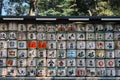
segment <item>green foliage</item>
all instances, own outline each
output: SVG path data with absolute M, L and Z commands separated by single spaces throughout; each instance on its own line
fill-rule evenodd
M 73 14 L 75 10 L 74 8 L 71 8 L 71 6 L 74 2 L 76 0 L 45 0 L 47 1 L 43 0 L 39 0 L 41 1 L 38 1 L 38 5 L 37 6 L 39 15 L 42 16 L 69 16 Z
M 106 1 L 102 1 L 98 3 L 98 6 L 95 11 L 96 11 L 98 16 L 112 16 L 114 14 L 111 9 L 111 7 Z
M 70 16 L 72 13 L 73 15 L 74 9 L 64 9 L 63 13 L 62 14 L 66 16 Z
M 113 14 L 113 12 L 108 9 L 107 9 L 103 11 L 102 11 L 97 15 L 99 16 L 112 16 Z
M 44 13 L 39 13 L 39 15 L 46 16 L 60 16 L 61 14 L 61 13 L 52 9 L 49 9 L 49 10 L 42 12 Z

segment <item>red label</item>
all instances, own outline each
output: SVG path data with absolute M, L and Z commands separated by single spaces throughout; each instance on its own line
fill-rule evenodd
M 38 48 L 43 48 L 44 50 L 47 46 L 46 47 L 46 42 L 44 41 L 42 42 L 38 42 Z
M 78 76 L 85 76 L 86 75 L 86 71 L 84 70 L 78 70 L 77 73 Z
M 8 66 L 10 66 L 14 63 L 13 62 L 12 60 L 8 60 L 7 62 Z
M 28 48 L 36 48 L 37 46 L 37 42 L 35 41 L 29 41 L 28 44 Z

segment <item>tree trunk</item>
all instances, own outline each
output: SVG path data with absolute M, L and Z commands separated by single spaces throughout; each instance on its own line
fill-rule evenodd
M 35 15 L 37 5 L 37 1 L 39 0 L 30 0 L 30 6 L 29 15 L 31 16 L 35 16 L 36 14 Z

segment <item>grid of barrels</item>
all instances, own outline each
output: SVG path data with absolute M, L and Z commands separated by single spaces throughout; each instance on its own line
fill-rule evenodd
M 73 24 L 75 23 L 67 24 L 26 24 L 11 22 L 9 23 L 1 23 L 0 26 L 0 70 L 1 76 L 26 76 L 24 77 L 30 76 L 47 77 L 60 76 L 64 77 L 71 76 L 79 77 L 80 76 L 86 77 L 87 76 L 120 76 L 120 40 L 120 25 L 118 24 Z

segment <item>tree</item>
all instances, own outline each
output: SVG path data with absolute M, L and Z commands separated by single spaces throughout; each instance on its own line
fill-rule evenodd
M 76 6 L 76 0 L 64 0 L 62 4 L 60 4 L 64 7 L 61 8 L 63 12 L 62 11 L 62 15 L 67 16 L 75 15 L 77 13 L 75 13 L 77 10 L 75 6 Z
M 2 1 L 6 1 L 4 5 L 3 6 L 2 11 L 6 12 L 6 15 L 13 15 L 17 16 L 26 15 L 31 15 L 48 16 L 116 16 L 120 15 L 120 5 L 119 0 L 4 0 Z
M 109 3 L 111 7 L 111 11 L 113 12 L 113 16 L 120 16 L 120 1 L 118 0 L 109 0 Z
M 97 14 L 97 16 L 112 16 L 113 15 L 112 8 L 110 5 L 109 1 L 99 1 L 97 9 L 95 11 Z
M 76 0 L 77 7 L 78 9 L 78 14 L 81 14 L 79 12 L 82 12 L 84 14 L 82 15 L 87 15 L 92 16 L 93 15 L 92 10 L 93 9 L 95 9 L 95 0 Z
M 37 10 L 39 15 L 42 16 L 58 16 L 56 15 L 60 16 L 61 14 L 61 10 L 59 6 L 59 4 L 62 4 L 60 3 L 64 1 L 62 0 L 38 0 Z
M 113 9 L 115 5 L 111 6 L 110 2 L 111 3 L 115 3 L 115 1 L 113 0 L 76 0 L 76 2 L 78 10 L 78 14 L 81 13 L 83 13 L 83 15 L 90 16 L 110 16 L 114 15 L 114 12 L 111 10 Z M 115 0 L 118 1 L 120 0 Z

